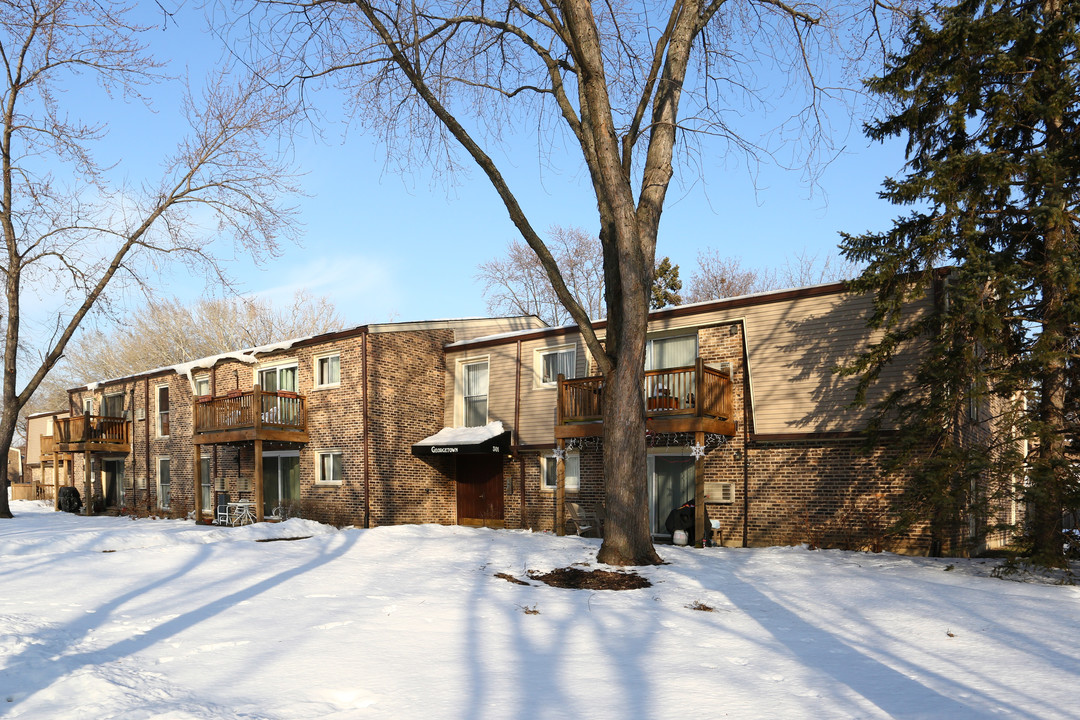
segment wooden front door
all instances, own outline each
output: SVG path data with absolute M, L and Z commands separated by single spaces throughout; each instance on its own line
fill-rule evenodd
M 503 489 L 503 464 L 502 457 L 498 455 L 476 455 L 474 456 L 458 456 L 457 461 L 457 511 L 459 524 L 480 527 L 504 528 Z

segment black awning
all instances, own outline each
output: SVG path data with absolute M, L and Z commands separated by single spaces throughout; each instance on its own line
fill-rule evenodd
M 500 455 L 509 453 L 511 444 L 511 431 L 504 431 L 496 435 L 480 440 L 449 437 L 440 438 L 441 433 L 432 436 L 412 445 L 412 455 L 421 457 L 457 455 Z

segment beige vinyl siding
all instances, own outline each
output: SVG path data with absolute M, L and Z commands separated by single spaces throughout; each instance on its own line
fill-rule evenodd
M 454 322 L 455 341 L 466 341 L 481 337 L 504 333 L 533 329 L 541 329 L 547 326 L 537 318 L 529 316 L 517 317 L 468 320 L 459 320 Z
M 510 337 L 506 343 L 472 350 L 448 352 L 444 423 L 447 428 L 461 425 L 461 408 L 456 375 L 462 363 L 487 358 L 489 364 L 488 421 L 500 420 L 509 429 L 514 429 L 517 386 L 517 341 Z M 517 440 L 522 444 L 551 444 L 553 440 L 554 415 L 557 389 L 534 386 L 533 369 L 534 357 L 536 350 L 574 345 L 576 350 L 576 371 L 579 377 L 586 373 L 585 352 L 578 335 L 526 340 L 521 343 L 520 423 Z
M 36 465 L 40 463 L 40 436 L 46 433 L 49 417 L 35 417 L 28 419 L 27 428 L 27 446 L 25 462 L 28 464 Z
M 753 432 L 764 434 L 785 433 L 847 432 L 864 429 L 872 413 L 874 403 L 910 376 L 910 353 L 882 372 L 879 382 L 868 393 L 866 407 L 851 407 L 858 378 L 838 376 L 832 369 L 854 359 L 882 334 L 866 327 L 872 311 L 871 295 L 836 294 L 798 298 L 650 322 L 650 332 L 701 326 L 741 319 L 744 323 L 751 385 Z M 925 300 L 918 306 L 924 311 L 930 307 L 929 301 Z
M 458 370 L 463 362 L 475 361 L 488 358 L 488 422 L 501 421 L 508 429 L 513 427 L 514 419 L 514 403 L 516 372 L 516 342 L 502 345 L 491 346 L 465 353 L 448 353 L 444 421 L 445 427 L 457 427 L 462 425 L 461 414 L 460 387 L 457 376 Z
M 877 383 L 869 390 L 865 407 L 852 407 L 858 378 L 838 375 L 833 368 L 849 363 L 881 337 L 881 331 L 871 331 L 866 324 L 872 312 L 871 296 L 831 295 L 790 301 L 746 309 L 746 333 L 753 395 L 754 431 L 760 433 L 847 432 L 865 429 L 874 412 L 873 407 L 888 391 L 909 380 L 910 355 L 903 357 L 883 371 Z
M 521 402 L 519 435 L 520 443 L 524 445 L 541 444 L 552 444 L 554 436 L 554 423 L 557 393 L 557 388 L 553 386 L 537 386 L 535 364 L 538 351 L 574 345 L 576 351 L 575 366 L 576 377 L 585 377 L 587 364 L 586 353 L 580 335 L 573 334 L 527 341 L 522 343 L 522 366 Z
M 753 432 L 761 434 L 790 434 L 857 431 L 864 429 L 873 412 L 873 405 L 890 390 L 910 380 L 913 367 L 911 349 L 885 370 L 868 394 L 865 408 L 851 407 L 858 378 L 838 376 L 832 369 L 857 357 L 882 335 L 880 331 L 871 331 L 866 324 L 872 312 L 871 296 L 836 293 L 817 296 L 795 297 L 740 306 L 652 320 L 649 326 L 650 336 L 696 333 L 698 328 L 727 323 L 741 323 L 745 330 Z M 588 354 L 580 335 L 560 335 L 523 341 L 519 441 L 523 444 L 551 444 L 557 390 L 534 385 L 534 354 L 537 349 L 575 344 L 579 377 L 588 374 Z M 504 345 L 455 349 L 448 353 L 448 389 L 454 387 L 454 374 L 458 359 L 490 356 L 489 420 L 500 420 L 512 428 L 514 415 L 516 341 L 511 336 Z M 446 393 L 446 426 L 455 424 L 455 393 Z M 929 297 L 916 304 L 918 312 L 926 312 L 932 306 Z M 705 357 L 705 363 L 715 363 L 736 358 Z
M 649 333 L 667 335 L 725 322 L 740 321 L 744 323 L 751 385 L 751 407 L 753 430 L 759 434 L 845 432 L 864 430 L 876 404 L 889 391 L 910 380 L 913 368 L 911 348 L 883 371 L 878 382 L 868 391 L 866 406 L 859 408 L 851 407 L 858 379 L 836 375 L 832 369 L 853 359 L 883 335 L 866 327 L 872 312 L 872 296 L 836 293 L 812 297 L 803 297 L 654 320 L 649 325 Z M 927 312 L 931 306 L 930 298 L 925 298 L 915 305 L 919 312 Z M 704 357 L 705 362 L 713 362 L 719 359 Z

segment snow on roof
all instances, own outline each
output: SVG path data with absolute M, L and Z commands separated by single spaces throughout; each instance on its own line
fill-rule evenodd
M 470 445 L 477 444 L 496 437 L 505 432 L 502 421 L 493 421 L 485 426 L 456 428 L 444 428 L 435 434 L 415 443 L 414 445 L 427 446 Z
M 310 339 L 315 336 L 309 335 L 288 340 L 205 357 L 168 366 L 164 366 L 107 380 L 88 383 L 85 388 L 90 391 L 97 389 L 100 385 L 118 381 L 163 373 L 171 371 L 186 377 L 193 382 L 193 371 L 201 369 L 209 369 L 222 360 L 230 359 L 249 364 L 258 362 L 257 355 L 290 348 L 297 343 Z

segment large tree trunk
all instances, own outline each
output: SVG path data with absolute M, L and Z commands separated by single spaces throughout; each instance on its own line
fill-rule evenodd
M 1058 566 L 1064 562 L 1062 528 L 1062 515 L 1064 507 L 1064 492 L 1068 471 L 1065 453 L 1065 401 L 1067 382 L 1066 358 L 1068 329 L 1064 317 L 1064 300 L 1062 288 L 1054 282 L 1053 264 L 1066 261 L 1060 252 L 1064 231 L 1058 226 L 1047 233 L 1042 287 L 1043 303 L 1043 325 L 1036 346 L 1036 356 L 1043 358 L 1042 371 L 1036 379 L 1039 390 L 1037 410 L 1037 445 L 1031 471 L 1029 528 L 1033 545 L 1032 554 L 1038 563 Z
M 1068 342 L 1070 331 L 1067 291 L 1063 284 L 1065 271 L 1073 259 L 1069 249 L 1075 239 L 1070 237 L 1069 198 L 1063 195 L 1063 184 L 1057 175 L 1041 178 L 1048 191 L 1040 211 L 1051 210 L 1045 226 L 1042 253 L 1036 273 L 1036 284 L 1040 291 L 1042 326 L 1033 350 L 1041 371 L 1034 379 L 1038 386 L 1037 427 L 1037 446 L 1031 474 L 1031 515 L 1029 519 L 1033 556 L 1037 562 L 1049 565 L 1065 564 L 1062 531 L 1062 515 L 1064 508 L 1064 493 L 1068 472 L 1065 450 L 1067 368 Z M 1048 58 L 1047 69 L 1044 105 L 1049 111 L 1044 119 L 1046 132 L 1046 157 L 1056 158 L 1069 146 L 1054 96 L 1060 90 L 1058 79 L 1067 77 L 1068 67 L 1060 58 Z M 1043 9 L 1049 23 L 1054 22 L 1061 11 L 1061 0 L 1044 0 Z
M 606 377 L 603 399 L 604 442 L 603 451 L 606 506 L 608 519 L 603 543 L 598 554 L 598 561 L 613 565 L 647 565 L 662 562 L 653 547 L 648 514 L 647 471 L 645 433 L 645 416 L 643 400 L 645 325 L 639 322 L 622 323 L 619 361 Z

